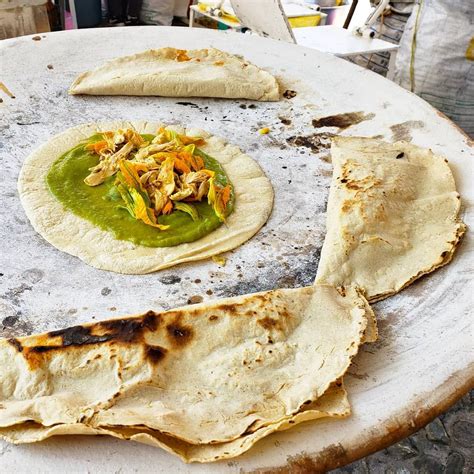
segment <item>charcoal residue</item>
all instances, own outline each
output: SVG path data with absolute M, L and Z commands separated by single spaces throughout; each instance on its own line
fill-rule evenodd
M 15 326 L 18 322 L 19 320 L 19 316 L 15 315 L 16 316 L 9 316 L 5 317 L 2 321 L 2 325 L 5 327 L 11 327 Z
M 191 106 L 190 107 L 199 109 L 200 108 L 199 105 L 196 104 L 191 102 L 181 101 L 179 101 L 175 103 L 178 105 L 189 106 Z
M 203 301 L 203 297 L 199 295 L 193 295 L 195 296 L 191 296 L 187 301 L 187 304 L 197 304 L 202 302 Z
M 5 299 L 11 303 L 16 306 L 20 305 L 22 298 L 23 293 L 26 291 L 30 291 L 32 290 L 32 286 L 23 283 L 19 286 L 11 289 L 5 292 L 3 296 Z
M 283 97 L 287 99 L 291 99 L 297 96 L 297 92 L 293 90 L 287 90 L 283 93 Z
M 230 297 L 254 293 L 262 291 L 267 291 L 275 288 L 276 279 L 274 274 L 268 279 L 264 276 L 262 276 L 244 281 L 239 282 L 229 285 L 221 285 L 216 288 L 214 292 L 215 295 L 221 297 Z
M 310 149 L 314 153 L 318 153 L 322 150 L 330 148 L 331 144 L 331 139 L 337 134 L 325 132 L 327 133 L 317 133 L 306 136 L 295 136 L 289 137 L 286 141 L 291 145 L 299 147 L 304 147 Z
M 334 115 L 328 116 L 317 119 L 313 119 L 312 122 L 313 127 L 317 128 L 330 127 L 335 127 L 343 130 L 351 126 L 373 118 L 376 115 L 372 113 L 366 114 L 362 111 L 355 112 L 345 113 Z
M 407 121 L 389 126 L 392 133 L 392 141 L 406 141 L 410 142 L 412 139 L 411 131 L 415 129 L 419 129 L 424 127 L 424 122 L 420 121 L 413 120 Z
M 181 282 L 181 278 L 179 276 L 175 275 L 167 275 L 169 276 L 165 276 L 159 279 L 160 282 L 165 285 L 171 285 L 176 284 Z

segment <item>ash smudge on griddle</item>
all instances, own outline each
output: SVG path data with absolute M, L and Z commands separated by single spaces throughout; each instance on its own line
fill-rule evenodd
M 19 310 L 15 315 L 11 315 L 4 318 L 0 326 L 0 336 L 4 338 L 9 338 L 17 336 L 21 336 L 30 335 L 33 331 L 33 325 L 28 321 L 21 319 L 22 315 Z
M 22 294 L 26 291 L 31 291 L 33 287 L 24 283 L 23 282 L 20 286 L 13 288 L 9 290 L 4 293 L 3 298 L 10 302 L 15 306 L 19 306 L 22 300 Z
M 230 297 L 270 290 L 276 288 L 275 284 L 276 282 L 276 275 L 269 271 L 267 275 L 263 274 L 261 276 L 244 281 L 238 282 L 232 285 L 224 284 L 226 285 L 219 285 L 214 291 L 214 295 L 221 297 Z
M 287 99 L 291 99 L 295 97 L 296 97 L 297 93 L 296 91 L 287 89 L 283 94 L 283 97 Z
M 203 297 L 199 295 L 195 295 L 193 296 L 192 296 L 188 299 L 187 304 L 197 304 L 202 302 L 203 301 Z
M 257 277 L 238 282 L 232 285 L 227 284 L 218 286 L 213 293 L 220 297 L 229 297 L 271 290 L 277 288 L 294 288 L 312 285 L 316 276 L 316 272 L 320 257 L 321 247 L 311 247 L 307 245 L 295 251 L 294 259 L 290 265 L 283 265 L 276 263 L 267 263 L 263 270 Z
M 305 136 L 294 136 L 287 138 L 287 142 L 293 146 L 309 148 L 312 153 L 318 153 L 322 150 L 329 149 L 331 145 L 331 138 L 337 134 L 331 133 L 326 132 L 324 133 L 316 133 L 311 135 Z
M 197 104 L 192 102 L 183 101 L 179 101 L 175 103 L 178 105 L 194 108 L 193 109 L 199 110 L 199 112 L 205 112 L 208 110 L 208 106 L 201 106 Z
M 21 275 L 22 278 L 28 282 L 32 284 L 38 283 L 38 282 L 42 280 L 44 276 L 44 272 L 41 270 L 36 268 L 32 268 L 24 271 Z
M 189 106 L 193 108 L 200 108 L 197 104 L 190 102 L 183 101 L 179 101 L 175 103 L 178 105 L 187 106 Z
M 176 284 L 181 282 L 181 278 L 179 276 L 175 275 L 167 275 L 169 276 L 165 276 L 159 279 L 160 282 L 165 285 L 171 285 Z
M 366 114 L 361 111 L 355 112 L 345 113 L 323 117 L 318 119 L 313 119 L 312 122 L 313 127 L 317 128 L 330 127 L 335 127 L 343 130 L 351 126 L 373 118 L 376 115 L 372 113 Z
M 420 129 L 424 127 L 424 122 L 412 120 L 413 121 L 407 121 L 397 124 L 390 126 L 390 129 L 392 133 L 392 141 L 406 141 L 410 142 L 412 139 L 411 130 L 416 129 Z

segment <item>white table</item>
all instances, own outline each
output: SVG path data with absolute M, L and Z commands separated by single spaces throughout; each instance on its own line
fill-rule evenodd
M 357 36 L 347 29 L 331 25 L 317 27 L 305 27 L 292 29 L 298 45 L 316 49 L 325 52 L 341 57 L 348 57 L 361 54 L 367 54 L 385 51 L 389 51 L 396 52 L 399 46 L 377 38 L 370 38 Z
M 312 283 L 325 233 L 325 210 L 332 170 L 326 147 L 315 145 L 330 129 L 313 129 L 312 119 L 347 112 L 362 111 L 375 114 L 374 118 L 345 129 L 343 135 L 403 137 L 448 157 L 463 203 L 462 217 L 470 229 L 451 263 L 392 297 L 373 306 L 379 319 L 380 341 L 362 349 L 345 379 L 354 414 L 348 419 L 306 423 L 263 440 L 244 455 L 229 462 L 206 465 L 187 465 L 157 448 L 100 437 L 62 437 L 34 445 L 12 446 L 0 441 L 0 472 L 5 473 L 95 472 L 102 474 L 142 472 L 207 474 L 248 472 L 260 468 L 333 468 L 388 445 L 418 429 L 461 397 L 473 385 L 472 310 L 474 191 L 471 178 L 474 164 L 474 150 L 457 127 L 423 100 L 379 76 L 336 57 L 296 45 L 252 36 L 201 29 L 150 26 L 80 30 L 43 34 L 38 42 L 30 36 L 0 42 L 0 64 L 8 65 L 2 72 L 2 80 L 17 98 L 1 97 L 0 114 L 2 178 L 1 182 L 0 239 L 6 251 L 0 252 L 0 313 L 17 321 L 0 327 L 0 336 L 7 337 L 60 328 L 88 321 L 182 305 L 193 295 L 202 295 L 204 300 L 273 288 L 302 286 Z M 16 189 L 19 170 L 26 156 L 53 135 L 80 123 L 123 118 L 191 124 L 235 143 L 259 162 L 275 187 L 275 203 L 271 219 L 253 239 L 228 254 L 225 268 L 208 261 L 187 264 L 154 274 L 130 276 L 99 271 L 52 247 L 34 232 L 21 207 Z M 240 55 L 275 74 L 297 97 L 274 103 L 259 103 L 249 109 L 249 101 L 137 97 L 68 96 L 67 89 L 77 75 L 115 57 L 166 46 L 181 48 L 216 47 Z M 314 138 L 314 150 L 289 144 L 294 136 Z M 262 125 L 272 128 L 268 135 L 257 134 Z
M 349 57 L 361 54 L 369 54 L 386 51 L 391 53 L 388 68 L 387 78 L 392 80 L 394 73 L 394 67 L 399 46 L 395 44 L 376 38 L 372 38 L 364 37 L 353 34 L 350 30 L 331 25 L 317 27 L 305 27 L 292 29 L 295 37 L 297 44 L 341 57 Z

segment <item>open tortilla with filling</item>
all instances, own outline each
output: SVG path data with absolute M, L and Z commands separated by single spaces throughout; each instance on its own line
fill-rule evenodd
M 373 313 L 358 289 L 318 285 L 308 288 L 278 290 L 226 299 L 159 313 L 149 312 L 141 316 L 106 321 L 55 331 L 41 335 L 0 341 L 0 428 L 0 437 L 13 442 L 32 442 L 56 434 L 108 434 L 164 447 L 189 461 L 207 461 L 241 454 L 262 437 L 300 422 L 324 416 L 346 416 L 349 411 L 346 395 L 339 381 L 348 368 L 360 345 L 375 334 Z
M 403 142 L 391 144 L 367 138 L 336 137 L 333 142 L 331 152 L 334 169 L 327 210 L 327 235 L 322 249 L 316 282 L 337 285 L 354 284 L 364 289 L 369 301 L 377 301 L 396 293 L 418 278 L 450 262 L 466 228 L 458 216 L 460 208 L 460 197 L 456 190 L 454 178 L 446 160 L 428 150 Z
M 264 101 L 279 101 L 279 87 L 275 78 L 269 73 L 238 56 L 213 48 L 197 50 L 181 50 L 173 48 L 161 48 L 111 60 L 96 69 L 83 73 L 76 78 L 69 90 L 70 94 L 160 96 L 181 97 L 198 97 L 237 98 Z
M 57 248 L 78 257 L 93 267 L 122 273 L 137 274 L 148 273 L 185 262 L 204 259 L 237 247 L 253 236 L 268 219 L 273 205 L 273 190 L 270 182 L 258 164 L 238 148 L 201 130 L 179 127 L 162 127 L 160 123 L 143 122 L 117 122 L 81 125 L 54 137 L 28 157 L 22 168 L 18 183 L 20 198 L 26 213 L 36 231 Z M 207 181 L 194 183 L 196 176 L 207 172 Z M 144 180 L 154 173 L 153 184 Z M 157 192 L 164 201 L 158 206 Z M 111 171 L 106 167 L 111 164 L 116 167 Z M 207 186 L 202 195 L 201 184 Z M 84 168 L 74 168 L 76 162 Z M 185 193 L 193 189 L 191 196 Z

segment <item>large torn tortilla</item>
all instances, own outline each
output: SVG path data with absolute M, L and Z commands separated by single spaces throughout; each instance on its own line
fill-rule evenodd
M 338 289 L 322 285 L 291 290 L 279 290 L 232 298 L 160 313 L 150 312 L 142 316 L 75 327 L 43 335 L 0 341 L 0 360 L 0 435 L 14 442 L 16 432 L 30 428 L 32 422 L 44 427 L 84 425 L 92 429 L 116 430 L 120 436 L 148 442 L 155 431 L 193 445 L 230 442 L 254 433 L 253 439 L 299 421 L 328 415 L 343 416 L 347 411 L 339 393 L 332 409 L 312 405 L 344 374 L 362 342 L 374 316 L 364 299 L 355 288 Z M 253 442 L 233 443 L 237 453 L 249 448 Z M 16 442 L 28 442 L 28 437 L 17 437 Z M 136 429 L 132 437 L 124 428 Z M 301 414 L 304 407 L 311 413 Z
M 208 444 L 192 444 L 161 432 L 143 426 L 125 427 L 91 427 L 82 423 L 70 424 L 59 424 L 52 426 L 45 426 L 32 422 L 27 422 L 7 428 L 0 428 L 0 437 L 11 443 L 20 444 L 38 442 L 57 435 L 107 435 L 121 439 L 134 441 L 160 448 L 177 455 L 185 462 L 210 462 L 235 457 L 245 452 L 261 439 L 275 432 L 289 429 L 300 423 L 325 418 L 341 418 L 349 416 L 351 411 L 346 392 L 341 382 L 336 382 L 317 400 L 305 406 L 296 414 L 249 432 L 234 440 L 222 443 Z
M 178 50 L 174 48 L 162 48 L 155 50 L 150 50 L 129 56 L 114 59 L 94 70 L 86 72 L 77 77 L 69 90 L 70 94 L 111 95 L 167 96 L 176 97 L 210 97 L 250 99 L 264 101 L 279 101 L 279 88 L 276 79 L 269 73 L 259 68 L 240 57 L 213 48 L 197 50 Z
M 102 230 L 89 221 L 64 208 L 49 190 L 46 181 L 46 177 L 53 162 L 63 154 L 97 132 L 122 128 L 134 128 L 140 133 L 156 133 L 161 124 L 143 121 L 123 122 L 80 125 L 54 137 L 30 155 L 23 165 L 18 182 L 19 195 L 26 213 L 36 231 L 51 244 L 61 250 L 78 257 L 90 265 L 100 269 L 129 274 L 144 274 L 189 261 L 201 260 L 237 247 L 253 236 L 269 218 L 273 204 L 273 190 L 270 182 L 258 164 L 238 148 L 202 131 L 190 128 L 170 127 L 183 134 L 205 136 L 207 143 L 199 148 L 220 162 L 234 187 L 235 197 L 235 207 L 225 224 L 199 240 L 165 248 L 151 248 L 115 239 L 112 233 Z
M 355 284 L 365 289 L 368 301 L 376 301 L 396 293 L 416 279 L 449 262 L 466 229 L 459 217 L 460 200 L 451 171 L 445 159 L 425 149 L 403 142 L 391 144 L 368 138 L 336 137 L 331 148 L 334 169 L 327 211 L 327 234 L 322 250 L 316 281 L 337 285 Z

